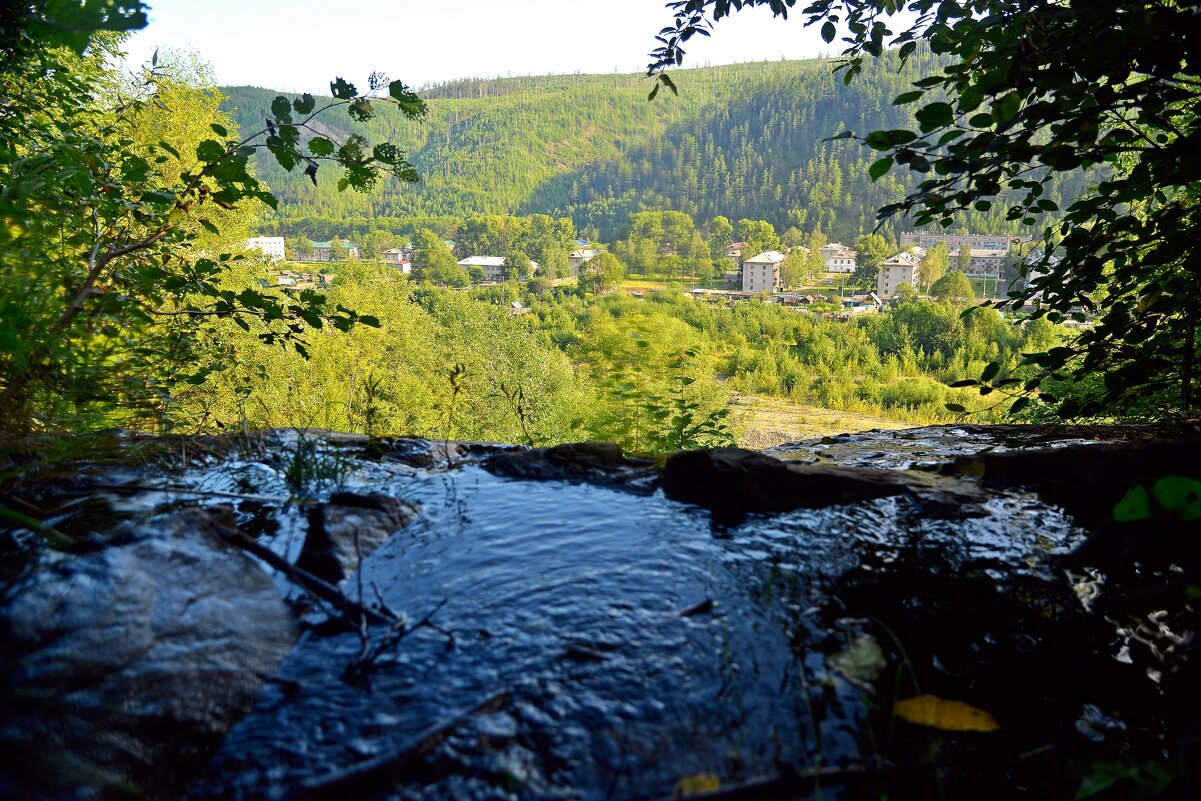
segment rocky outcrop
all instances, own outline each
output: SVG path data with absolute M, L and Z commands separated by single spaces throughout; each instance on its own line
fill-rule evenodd
M 82 543 L 53 553 L 17 522 L 0 525 L 0 798 L 511 798 L 675 798 L 697 783 L 728 797 L 800 797 L 819 784 L 847 797 L 1071 798 L 1098 764 L 1159 764 L 1165 754 L 1186 754 L 1201 716 L 1196 587 L 1201 579 L 1201 480 L 1192 479 L 1191 442 L 1151 446 L 1142 432 L 1078 431 L 950 426 L 845 435 L 776 449 L 782 459 L 734 448 L 674 454 L 663 470 L 601 442 L 538 449 L 322 434 L 319 453 L 338 463 L 338 481 L 316 482 L 298 499 L 286 473 L 297 433 L 260 434 L 261 448 L 220 452 L 172 470 L 138 458 L 119 470 L 56 467 L 52 480 L 0 487 L 39 515 L 37 522 Z M 921 698 L 990 715 L 1001 728 L 985 732 L 936 715 L 903 716 L 895 710 Z M 1112 518 L 1091 533 L 1047 497 L 1074 482 L 1080 506 Z M 306 634 L 295 648 L 288 612 L 275 593 L 285 588 Z M 180 504 L 209 503 L 208 511 L 178 512 Z M 1170 766 L 1180 787 L 1196 776 Z
M 584 442 L 500 452 L 492 455 L 483 464 L 484 468 L 499 476 L 529 480 L 555 480 L 606 485 L 628 485 L 651 477 L 652 460 L 625 457 L 618 444 L 606 442 Z
M 977 514 L 975 505 L 985 499 L 983 495 L 962 482 L 942 483 L 934 477 L 900 471 L 781 461 L 761 453 L 737 448 L 718 448 L 709 450 L 681 451 L 668 458 L 659 482 L 669 498 L 706 507 L 719 516 L 736 517 L 753 512 L 782 512 L 805 508 L 817 508 L 901 495 L 912 497 L 929 517 L 971 516 Z
M 211 756 L 227 729 L 253 705 L 264 682 L 295 642 L 292 618 L 268 576 L 244 554 L 222 543 L 217 531 L 230 525 L 220 511 L 193 509 L 160 519 L 125 534 L 113 545 L 91 554 L 68 558 L 8 589 L 1 614 L 0 646 L 8 678 L 0 703 L 6 723 L 0 728 L 0 749 L 5 755 L 0 773 L 0 796 L 10 799 L 125 797 L 173 798 Z
M 317 577 L 334 584 L 343 581 L 356 570 L 360 562 L 415 518 L 417 509 L 406 502 L 381 494 L 364 495 L 346 492 L 332 494 L 328 503 L 310 508 L 308 533 L 297 566 Z
M 944 469 L 945 473 L 981 479 L 986 484 L 998 487 L 1025 487 L 1036 491 L 1046 499 L 1062 506 L 1088 524 L 1094 525 L 1108 518 L 1113 507 L 1131 486 L 1140 481 L 1170 475 L 1181 475 L 1201 478 L 1201 439 L 1192 433 L 1178 438 L 1151 438 L 1131 441 L 1103 442 L 1075 447 L 1050 447 L 982 453 L 959 457 Z

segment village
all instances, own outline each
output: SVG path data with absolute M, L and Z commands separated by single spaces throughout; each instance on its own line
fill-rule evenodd
M 732 242 L 722 254 L 732 267 L 706 285 L 685 290 L 690 297 L 728 304 L 753 299 L 843 319 L 862 314 L 879 312 L 904 293 L 918 294 L 923 284 L 923 263 L 932 247 L 945 246 L 951 271 L 961 271 L 978 289 L 978 297 L 1004 297 L 1009 290 L 1027 287 L 1040 274 L 1032 267 L 1042 253 L 1032 249 L 1030 237 L 992 234 L 907 232 L 900 235 L 900 249 L 879 263 L 874 280 L 861 274 L 858 251 L 837 241 L 819 247 L 824 274 L 801 286 L 786 285 L 782 266 L 794 250 L 807 257 L 810 252 L 805 246 L 759 252 L 748 256 L 748 242 Z M 317 264 L 361 259 L 360 248 L 351 241 L 336 239 L 328 241 L 309 241 L 308 249 L 294 253 L 291 261 Z M 506 257 L 497 255 L 470 255 L 456 262 L 471 278 L 473 286 L 487 286 L 505 281 L 510 275 Z M 335 280 L 325 269 L 311 270 L 280 269 L 273 272 L 274 285 L 285 290 L 324 289 Z M 568 258 L 567 276 L 549 281 L 551 285 L 575 283 L 583 267 L 606 250 L 603 246 L 578 238 Z M 410 243 L 381 250 L 378 261 L 406 275 L 413 275 L 414 246 Z M 246 240 L 246 248 L 260 252 L 274 263 L 286 262 L 285 237 L 262 236 Z M 633 297 L 642 297 L 647 290 L 637 282 L 629 282 L 627 290 Z M 529 259 L 527 276 L 538 276 L 540 264 Z M 1016 269 L 1023 260 L 1027 265 L 1024 276 Z M 452 251 L 457 243 L 444 239 L 443 244 Z M 264 289 L 272 284 L 263 279 Z

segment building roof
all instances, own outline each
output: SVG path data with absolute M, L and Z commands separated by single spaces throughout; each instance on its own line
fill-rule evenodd
M 465 267 L 478 266 L 485 267 L 487 266 L 500 267 L 504 266 L 505 258 L 497 256 L 471 256 L 458 262 L 459 265 Z
M 920 254 L 916 252 L 899 252 L 880 264 L 881 267 L 917 267 L 925 253 Z
M 778 264 L 786 259 L 785 255 L 778 251 L 768 251 L 759 254 L 753 258 L 744 260 L 744 264 Z
M 970 253 L 972 258 L 996 258 L 1005 257 L 1009 252 L 1004 249 L 989 249 L 971 248 Z M 960 248 L 950 252 L 950 256 L 955 257 L 958 255 Z
M 332 239 L 331 241 L 313 242 L 311 246 L 314 248 L 331 248 L 333 245 Z M 341 241 L 340 244 L 348 248 L 358 248 L 355 244 L 349 241 Z
M 841 255 L 845 254 L 852 256 L 856 255 L 858 252 L 840 243 L 832 242 L 822 246 L 819 250 L 825 255 L 827 251 Z

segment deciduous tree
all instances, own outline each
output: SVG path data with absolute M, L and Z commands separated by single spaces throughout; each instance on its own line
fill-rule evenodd
M 970 279 L 963 273 L 958 271 L 949 271 L 931 285 L 930 295 L 937 300 L 950 302 L 956 304 L 966 304 L 974 302 L 974 294 L 972 290 Z
M 276 199 L 251 173 L 248 161 L 257 149 L 267 150 L 287 169 L 301 168 L 313 178 L 324 163 L 342 167 L 341 188 L 369 189 L 382 171 L 413 181 L 416 172 L 394 145 L 372 145 L 355 133 L 338 142 L 317 135 L 302 145 L 301 134 L 319 114 L 340 107 L 361 122 L 373 116 L 373 103 L 391 102 L 413 119 L 424 114 L 424 104 L 401 83 L 373 75 L 366 94 L 340 78 L 330 85 L 335 98 L 319 107 L 313 96 L 275 97 L 261 130 L 236 133 L 216 110 L 217 94 L 187 66 L 174 73 L 154 58 L 133 86 L 121 80 L 109 62 L 114 40 L 105 30 L 136 28 L 145 21 L 141 3 L 41 0 L 22 6 L 13 29 L 5 26 L 0 61 L 0 210 L 0 384 L 0 428 L 154 421 L 175 386 L 202 382 L 213 368 L 194 351 L 216 341 L 209 334 L 214 322 L 229 318 L 264 342 L 286 344 L 306 353 L 305 332 L 328 325 L 341 329 L 376 320 L 328 302 L 327 295 L 310 290 L 291 296 L 249 286 L 236 275 L 248 208 L 259 201 L 273 207 Z
M 1188 415 L 1196 404 L 1201 278 L 1196 231 L 1201 220 L 1201 70 L 1196 43 L 1197 9 L 1195 4 L 1142 0 L 811 0 L 802 12 L 829 43 L 846 30 L 840 70 L 848 84 L 861 72 L 865 58 L 878 57 L 894 45 L 903 61 L 925 45 L 947 64 L 894 99 L 895 104 L 919 103 L 916 128 L 845 133 L 879 152 L 870 174 L 878 179 L 898 164 L 915 172 L 922 181 L 908 196 L 879 210 L 881 221 L 904 212 L 918 224 L 953 225 L 957 214 L 968 209 L 987 211 L 1002 192 L 1013 198 L 1006 219 L 1041 228 L 1046 245 L 1035 279 L 1007 303 L 1018 307 L 1038 294 L 1043 315 L 1056 322 L 1083 311 L 1096 315 L 1095 324 L 1071 341 L 1029 358 L 1037 373 L 1023 385 L 1034 391 L 1047 376 L 1105 374 L 1106 393 L 1083 403 L 1067 398 L 1057 409 L 1064 416 L 1120 410 L 1150 392 L 1160 394 L 1164 407 Z M 682 63 L 685 43 L 717 20 L 745 7 L 766 6 L 782 18 L 797 7 L 794 0 L 682 0 L 672 4 L 676 23 L 663 31 L 649 70 L 664 87 L 675 88 L 663 70 Z M 1098 168 L 1096 188 L 1071 202 L 1055 225 L 1039 225 L 1043 215 L 1061 211 L 1046 191 L 1057 172 Z M 999 372 L 990 366 L 986 383 Z

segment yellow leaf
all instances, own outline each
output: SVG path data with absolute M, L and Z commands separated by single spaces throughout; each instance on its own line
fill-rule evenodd
M 997 731 L 1001 727 L 989 713 L 960 701 L 945 700 L 932 695 L 923 695 L 898 701 L 894 705 L 893 712 L 899 717 L 911 723 L 932 727 L 947 731 L 967 731 L 988 732 Z
M 677 783 L 673 792 L 672 798 L 684 798 L 714 791 L 719 790 L 721 786 L 720 778 L 716 775 L 711 773 L 700 773 L 681 778 Z

